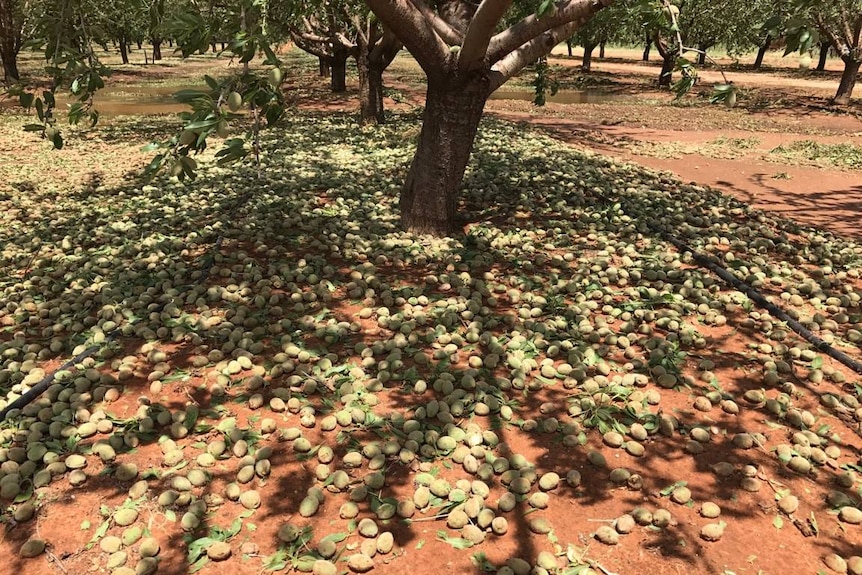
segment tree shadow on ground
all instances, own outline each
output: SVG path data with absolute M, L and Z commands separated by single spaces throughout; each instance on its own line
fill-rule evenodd
M 778 418 L 758 404 L 733 417 L 711 405 L 707 421 L 691 409 L 693 398 L 712 389 L 684 376 L 693 370 L 680 356 L 662 369 L 677 369 L 679 390 L 658 388 L 656 367 L 678 350 L 714 359 L 713 347 L 736 328 L 745 342 L 764 344 L 770 331 L 741 320 L 712 335 L 696 309 L 725 291 L 687 261 L 671 268 L 662 229 L 704 248 L 713 235 L 733 228 L 739 256 L 779 262 L 802 253 L 814 263 L 824 260 L 816 237 L 726 197 L 591 155 L 549 150 L 549 140 L 534 136 L 522 146 L 515 127 L 486 122 L 465 185 L 463 211 L 472 221 L 465 235 L 445 240 L 412 237 L 398 230 L 394 207 L 398 181 L 408 166 L 415 116 L 373 133 L 359 131 L 344 117 L 296 116 L 284 123 L 285 139 L 268 139 L 263 179 L 252 170 L 215 168 L 187 187 L 169 181 L 61 196 L 48 190 L 4 199 L 3 259 L 4 334 L 1 388 L 8 394 L 41 364 L 48 368 L 118 323 L 124 332 L 119 344 L 90 364 L 94 378 L 69 377 L 73 392 L 64 395 L 60 383 L 3 429 L 3 443 L 17 447 L 49 437 L 49 422 L 59 421 L 74 443 L 58 449 L 84 451 L 97 439 L 76 437 L 84 411 L 112 413 L 123 444 L 116 457 L 159 471 L 146 482 L 153 497 L 194 468 L 210 474 L 209 482 L 190 491 L 209 506 L 189 542 L 227 525 L 244 510 L 226 496 L 243 456 L 235 455 L 205 467 L 199 458 L 215 440 L 250 444 L 249 457 L 271 446 L 270 469 L 238 487 L 260 492 L 264 505 L 249 518 L 258 528 L 237 537 L 258 546 L 249 556 L 316 556 L 315 544 L 333 532 L 354 537 L 357 520 L 374 516 L 404 550 L 430 532 L 429 548 L 444 553 L 459 533 L 445 528 L 452 489 L 483 498 L 466 454 L 482 467 L 489 494 L 482 504 L 509 520 L 509 537 L 483 536 L 499 546 L 476 545 L 496 565 L 517 557 L 534 565 L 540 551 L 587 547 L 597 524 L 639 507 L 671 509 L 671 525 L 624 536 L 704 573 L 718 568 L 701 545 L 691 508 L 670 503 L 663 491 L 686 475 L 695 501 L 721 501 L 725 518 L 740 521 L 775 513 L 770 488 L 752 494 L 740 488 L 746 465 L 821 503 L 828 486 L 785 471 L 768 450 L 791 433 L 784 425 L 759 449 L 742 450 L 727 439 L 760 428 L 759 417 Z M 89 454 L 88 480 L 74 492 L 117 507 L 129 488 Z M 533 494 L 539 477 L 549 471 L 563 477 L 546 511 L 522 499 L 507 513 L 496 502 L 523 478 Z M 605 445 L 605 431 L 640 420 L 651 426 L 641 457 Z M 165 518 L 162 573 L 184 573 L 188 544 L 180 527 Z M 438 481 L 440 495 L 409 523 L 388 515 L 383 506 L 413 499 L 420 484 Z M 161 447 L 196 410 L 188 438 L 176 437 L 189 464 L 177 470 L 165 464 Z M 760 383 L 715 360 L 725 394 L 736 399 Z M 307 546 L 290 555 L 276 533 L 284 522 L 312 530 Z M 39 521 L 14 525 L 6 541 L 20 543 L 48 524 Z M 153 518 L 182 517 L 186 506 L 156 507 L 150 498 L 143 508 Z M 68 539 L 69 562 L 87 556 L 86 535 Z M 658 434 L 659 414 L 646 392 L 661 393 L 661 408 L 674 428 Z M 622 466 L 641 478 L 630 485 L 611 482 L 610 472 Z M 319 513 L 302 518 L 302 503 L 308 497 L 322 497 Z M 58 476 L 42 493 L 61 498 L 69 489 Z M 848 556 L 853 541 L 830 536 L 828 544 Z M 348 484 L 336 486 L 333 473 L 348 460 Z M 613 562 L 612 552 L 592 546 L 587 556 Z M 689 440 L 693 428 L 708 429 L 709 441 Z M 715 478 L 719 461 L 733 464 L 728 477 Z M 766 231 L 774 243 L 745 251 Z M 42 518 L 61 512 L 60 504 L 45 503 Z M 123 391 L 114 403 L 101 402 L 112 387 Z M 816 399 L 787 398 L 813 411 Z M 29 564 L 15 556 L 13 567 L 25 573 Z M 233 417 L 237 433 L 217 428 Z M 543 528 L 534 519 L 546 518 L 557 541 Z M 564 480 L 571 469 L 580 472 L 581 482 Z M 397 556 L 389 568 L 403 570 L 405 558 Z M 579 509 L 615 515 L 587 518 Z M 439 439 L 458 436 L 455 449 Z M 727 363 L 747 358 L 721 355 Z M 343 508 L 352 496 L 357 509 Z

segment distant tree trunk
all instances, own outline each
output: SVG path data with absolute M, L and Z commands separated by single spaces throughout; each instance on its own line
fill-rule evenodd
M 707 52 L 710 45 L 702 44 L 698 46 L 699 51 L 698 54 L 697 62 L 699 66 L 703 66 L 706 64 L 707 56 Z
M 649 61 L 652 44 L 652 40 L 649 38 L 647 38 L 643 52 L 642 57 L 642 61 L 647 62 Z
M 862 61 L 850 56 L 846 56 L 841 58 L 844 62 L 844 69 L 836 96 L 833 99 L 833 103 L 839 105 L 848 105 L 850 102 Z
M 17 10 L 14 10 L 15 0 L 0 0 L 0 61 L 2 61 L 4 83 L 11 84 L 17 82 L 20 78 L 17 59 L 21 45 L 21 23 L 16 17 Z
M 171 38 L 168 39 L 169 47 L 172 48 L 173 48 L 173 42 Z
M 590 72 L 591 68 L 592 54 L 595 49 L 597 45 L 596 43 L 589 43 L 584 45 L 584 53 L 582 61 L 581 70 L 584 72 Z
M 129 64 L 128 49 L 128 40 L 125 34 L 121 34 L 119 38 L 119 49 L 121 57 L 122 64 Z
M 815 71 L 825 71 L 826 64 L 831 46 L 829 42 L 823 42 L 820 46 L 820 50 L 818 64 Z
M 764 57 L 766 53 L 769 49 L 772 42 L 772 38 L 767 34 L 765 38 L 759 48 L 757 54 L 753 67 L 756 71 L 757 70 L 761 69 Z
M 318 56 L 319 74 L 320 77 L 326 77 L 330 75 L 330 66 L 328 60 L 322 56 Z
M 227 43 L 225 42 L 221 42 L 221 50 L 225 50 L 226 48 Z
M 4 75 L 4 83 L 10 84 L 17 82 L 20 78 L 17 63 L 17 53 L 8 53 L 4 48 L 0 54 L 0 60 L 2 60 Z
M 599 58 L 604 60 L 605 56 L 606 41 L 602 40 L 599 44 Z
M 331 61 L 331 91 L 335 93 L 346 92 L 346 65 L 349 54 L 345 49 L 336 49 Z
M 137 39 L 136 41 L 138 51 L 142 49 L 142 39 Z
M 152 58 L 153 62 L 162 60 L 161 47 L 162 39 L 157 37 L 152 37 L 151 42 L 152 40 Z
M 383 81 L 382 77 L 383 71 L 379 66 L 370 62 L 367 49 L 362 51 L 361 46 L 356 58 L 357 68 L 359 78 L 360 124 L 368 124 L 372 123 L 383 124 L 385 120 L 383 102 Z
M 658 82 L 660 87 L 670 87 L 673 79 L 672 76 L 676 62 L 675 53 L 669 53 L 663 56 L 663 60 Z
M 402 224 L 404 228 L 415 233 L 447 234 L 455 231 L 458 195 L 488 93 L 488 80 L 484 75 L 474 74 L 465 79 L 454 79 L 437 76 L 429 77 L 422 126 L 416 152 L 400 197 Z
M 657 33 L 653 38 L 653 42 L 662 58 L 662 65 L 658 81 L 659 87 L 670 87 L 672 83 L 672 74 L 676 64 L 677 51 L 666 44 Z
M 570 58 L 573 57 L 573 46 L 572 39 L 570 38 L 566 40 L 566 42 L 568 55 Z

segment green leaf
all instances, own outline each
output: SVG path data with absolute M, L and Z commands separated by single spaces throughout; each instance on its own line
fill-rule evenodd
M 199 414 L 199 409 L 197 405 L 191 404 L 186 409 L 185 414 L 184 425 L 188 430 L 194 429 L 194 426 L 197 421 Z
M 202 555 L 204 556 L 199 557 L 195 562 L 190 565 L 188 573 L 194 573 L 200 570 L 208 563 L 209 559 L 206 555 Z
M 686 486 L 688 482 L 684 481 L 678 481 L 661 490 L 660 493 L 663 496 L 669 496 L 676 488 Z
M 321 542 L 328 542 L 330 541 L 335 543 L 339 543 L 345 540 L 350 536 L 346 533 L 335 533 L 327 536 L 322 539 Z
M 777 529 L 779 530 L 783 528 L 784 522 L 781 516 L 780 515 L 776 515 L 773 520 L 773 526 Z

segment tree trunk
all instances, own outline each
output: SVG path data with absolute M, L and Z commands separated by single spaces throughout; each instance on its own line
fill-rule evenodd
M 663 57 L 663 61 L 658 83 L 660 87 L 670 87 L 672 83 L 672 74 L 675 67 L 675 53 L 670 52 Z
M 385 120 L 383 102 L 383 82 L 382 75 L 383 71 L 378 63 L 369 62 L 368 51 L 360 48 L 361 52 L 356 58 L 357 68 L 359 77 L 360 123 L 364 125 L 374 123 L 383 124 Z
M 411 232 L 445 235 L 455 231 L 458 193 L 470 155 L 488 92 L 488 80 L 478 75 L 468 80 L 457 82 L 429 78 L 422 127 L 417 148 L 405 183 L 401 191 L 400 202 L 402 227 Z
M 573 55 L 573 46 L 571 38 L 570 38 L 566 40 L 566 41 L 568 56 L 571 58 Z
M 599 45 L 599 58 L 604 60 L 605 56 L 606 41 L 601 41 Z
M 346 92 L 346 65 L 348 57 L 348 54 L 346 50 L 336 50 L 334 55 L 331 60 L 331 91 L 335 93 Z
M 701 51 L 698 52 L 697 64 L 700 66 L 705 66 L 706 63 L 707 53 L 709 46 L 705 45 L 701 45 L 697 48 Z
M 216 53 L 217 51 L 217 45 L 215 41 L 214 40 L 211 44 L 211 49 L 212 53 Z
M 831 45 L 827 42 L 823 42 L 820 46 L 820 50 L 818 64 L 815 71 L 825 71 L 828 56 Z
M 137 49 L 141 50 L 142 48 L 142 41 L 143 40 L 140 39 L 136 40 L 137 48 Z
M 645 45 L 642 56 L 642 61 L 647 62 L 650 60 L 650 54 L 652 45 L 652 41 L 648 40 Z
M 121 35 L 119 39 L 119 49 L 121 57 L 122 64 L 129 64 L 128 49 L 128 42 L 125 35 Z
M 757 70 L 761 69 L 764 57 L 766 53 L 769 49 L 772 42 L 772 39 L 768 34 L 759 48 L 753 67 L 756 71 Z
M 158 61 L 162 59 L 161 48 L 162 39 L 153 37 L 152 40 L 152 58 L 153 62 Z
M 227 43 L 225 42 L 221 42 L 221 49 L 223 52 L 226 48 Z
M 862 61 L 849 57 L 844 57 L 844 68 L 838 90 L 832 102 L 838 105 L 848 105 L 850 102 Z
M 330 66 L 329 61 L 325 58 L 318 56 L 319 68 L 319 73 L 320 77 L 326 77 L 330 75 Z
M 4 48 L 0 54 L 0 60 L 2 60 L 4 75 L 4 83 L 8 84 L 12 84 L 16 82 L 20 79 L 17 63 L 17 55 L 14 51 L 10 54 L 7 54 Z
M 596 47 L 596 44 L 584 44 L 584 51 L 581 68 L 582 72 L 590 72 L 591 68 L 592 54 Z

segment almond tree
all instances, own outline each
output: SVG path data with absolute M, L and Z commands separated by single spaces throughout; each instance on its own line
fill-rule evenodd
M 497 28 L 512 5 L 512 0 L 441 0 L 434 2 L 422 0 L 365 0 L 386 28 L 393 31 L 422 68 L 427 76 L 426 102 L 418 145 L 400 197 L 402 226 L 418 233 L 447 234 L 456 228 L 458 190 L 461 184 L 486 101 L 493 92 L 525 67 L 548 53 L 615 0 L 543 0 L 536 11 L 504 29 Z
M 17 57 L 22 45 L 22 30 L 26 8 L 21 0 L 0 0 L 0 62 L 3 68 L 4 82 L 10 84 L 16 82 L 20 77 L 17 64 Z
M 384 29 L 378 18 L 361 3 L 348 0 L 322 0 L 318 2 L 300 2 L 274 3 L 269 6 L 283 15 L 287 13 L 287 30 L 297 47 L 320 58 L 332 68 L 332 90 L 338 92 L 346 90 L 345 74 L 347 57 L 355 58 L 359 80 L 360 104 L 360 122 L 364 123 L 384 123 L 383 92 L 383 73 L 401 49 L 401 44 L 395 35 Z
M 832 102 L 841 105 L 849 105 L 862 62 L 862 1 L 856 0 L 822 0 L 817 2 L 806 2 L 807 14 L 844 63 L 844 68 L 837 92 Z

